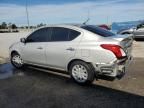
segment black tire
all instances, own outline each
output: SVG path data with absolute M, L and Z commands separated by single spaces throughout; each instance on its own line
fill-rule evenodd
M 16 68 L 20 69 L 24 67 L 24 63 L 18 63 L 14 62 L 14 59 L 13 61 L 14 57 L 20 57 L 20 59 L 23 61 L 21 58 L 22 57 L 16 52 L 15 52 L 11 54 L 11 64 Z
M 74 61 L 70 66 L 69 71 L 72 79 L 79 84 L 84 85 L 85 84 L 89 84 L 93 82 L 95 77 L 95 76 L 94 72 L 95 74 L 94 69 L 95 68 L 91 67 L 93 66 L 85 62 L 81 61 Z M 73 70 L 75 66 L 76 67 L 77 66 L 82 66 L 86 69 L 87 73 L 87 77 L 84 81 L 80 81 L 75 78 L 73 74 Z

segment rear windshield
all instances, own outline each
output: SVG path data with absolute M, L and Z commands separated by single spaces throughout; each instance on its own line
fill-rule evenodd
M 89 31 L 99 35 L 103 37 L 110 37 L 114 35 L 115 35 L 115 34 L 109 31 L 96 26 L 90 25 L 84 25 L 86 26 L 81 26 L 81 28 L 82 28 Z

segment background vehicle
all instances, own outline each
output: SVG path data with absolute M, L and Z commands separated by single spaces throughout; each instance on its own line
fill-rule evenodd
M 130 22 L 125 22 L 113 23 L 112 26 L 112 31 L 118 34 L 124 35 L 127 34 L 132 34 L 135 39 L 136 40 L 140 39 L 144 39 L 144 21 L 128 21 Z
M 100 25 L 97 26 L 107 30 L 110 30 L 110 27 L 108 25 L 104 24 Z
M 17 68 L 21 68 L 26 64 L 55 69 L 62 70 L 70 73 L 71 77 L 77 82 L 81 84 L 89 83 L 93 81 L 96 76 L 100 75 L 104 75 L 110 77 L 116 78 L 116 77 L 124 74 L 127 69 L 127 64 L 130 63 L 131 57 L 132 44 L 133 40 L 132 37 L 128 36 L 116 35 L 111 32 L 92 25 L 51 25 L 53 26 L 49 26 L 41 28 L 29 34 L 27 38 L 22 38 L 20 42 L 13 44 L 10 48 L 11 63 Z
M 128 29 L 120 31 L 118 34 L 133 34 L 135 39 L 137 40 L 138 39 L 144 39 L 144 23 L 142 23 L 140 24 L 135 27 Z
M 112 23 L 111 28 L 112 32 L 117 33 L 119 33 L 121 31 L 130 29 L 137 26 L 139 24 L 143 22 L 144 21 L 129 21 L 127 22 L 116 22 Z

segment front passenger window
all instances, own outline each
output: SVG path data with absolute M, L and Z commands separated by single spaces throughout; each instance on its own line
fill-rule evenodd
M 137 29 L 144 29 L 144 24 L 141 24 L 137 26 Z
M 50 40 L 50 35 L 51 29 L 49 28 L 44 28 L 40 29 L 31 34 L 27 39 L 26 42 L 46 42 Z

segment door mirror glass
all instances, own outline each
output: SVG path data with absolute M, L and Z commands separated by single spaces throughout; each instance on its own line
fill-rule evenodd
M 26 39 L 24 38 L 22 38 L 21 37 L 20 42 L 25 43 L 26 43 Z

